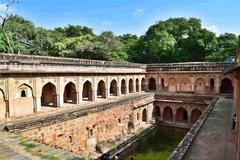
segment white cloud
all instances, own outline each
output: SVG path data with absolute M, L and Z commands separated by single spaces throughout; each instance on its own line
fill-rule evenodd
M 218 35 L 220 34 L 219 28 L 215 25 L 209 25 L 211 26 L 207 26 L 203 28 L 209 29 L 208 30 L 213 32 Z
M 113 24 L 113 22 L 108 20 L 105 20 L 100 23 L 103 25 L 109 25 Z
M 4 3 L 0 3 L 0 11 L 3 11 L 7 9 L 7 4 Z
M 138 16 L 138 15 L 142 15 L 142 14 L 144 11 L 144 9 L 141 9 L 140 8 L 136 9 L 133 13 L 133 15 Z

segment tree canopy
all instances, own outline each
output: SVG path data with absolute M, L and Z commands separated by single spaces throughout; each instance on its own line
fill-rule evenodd
M 20 16 L 15 15 L 9 17 L 5 24 L 4 30 L 7 36 L 15 54 L 42 55 L 80 58 L 117 61 L 125 61 L 141 63 L 159 63 L 163 62 L 168 63 L 172 62 L 203 61 L 223 61 L 232 59 L 235 57 L 235 53 L 237 42 L 237 35 L 230 33 L 225 33 L 217 36 L 212 32 L 202 27 L 200 19 L 194 18 L 171 18 L 164 21 L 158 21 L 147 30 L 146 34 L 140 37 L 130 34 L 124 34 L 116 37 L 112 31 L 105 31 L 98 35 L 94 34 L 93 30 L 87 26 L 73 25 L 69 25 L 65 27 L 58 27 L 51 30 L 40 27 L 36 27 L 32 22 Z M 10 53 L 6 37 L 2 31 L 0 34 L 0 52 Z

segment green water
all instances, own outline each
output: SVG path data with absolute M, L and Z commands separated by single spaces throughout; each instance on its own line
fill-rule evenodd
M 130 156 L 134 156 L 136 159 L 137 160 L 166 160 L 170 155 L 175 148 L 184 136 L 181 134 L 176 132 L 170 131 L 172 132 L 161 131 L 158 127 L 157 129 L 140 140 L 135 150 L 130 152 L 122 159 L 127 160 L 128 160 Z

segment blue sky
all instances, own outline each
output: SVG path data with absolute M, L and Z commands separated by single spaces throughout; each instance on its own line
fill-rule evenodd
M 144 34 L 150 25 L 154 24 L 157 20 L 164 20 L 170 17 L 196 17 L 201 19 L 203 26 L 217 33 L 218 34 L 226 32 L 231 32 L 236 34 L 240 34 L 240 0 L 18 0 L 21 2 L 17 5 L 15 5 L 13 11 L 18 14 L 32 21 L 38 26 L 46 27 L 51 29 L 60 26 L 65 26 L 69 24 L 76 24 L 88 26 L 94 29 L 94 32 L 98 34 L 103 31 L 111 30 L 116 34 L 130 33 L 140 35 Z

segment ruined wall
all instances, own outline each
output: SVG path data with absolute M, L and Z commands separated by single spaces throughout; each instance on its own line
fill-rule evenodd
M 128 104 L 120 105 L 98 112 L 93 113 L 74 119 L 53 124 L 44 126 L 35 126 L 35 128 L 22 130 L 20 133 L 21 136 L 26 137 L 30 137 L 39 142 L 47 144 L 54 147 L 61 148 L 65 150 L 73 152 L 84 156 L 88 156 L 95 151 L 96 144 L 98 144 L 105 141 L 114 140 L 121 136 L 131 132 L 132 128 L 129 127 L 137 128 L 141 123 L 149 123 L 151 116 L 150 112 L 151 112 L 153 105 L 153 97 L 138 100 Z M 144 109 L 148 111 L 147 114 L 147 122 L 142 122 L 142 119 L 135 117 L 136 113 L 143 114 L 141 113 Z M 128 126 L 131 121 L 134 126 Z

